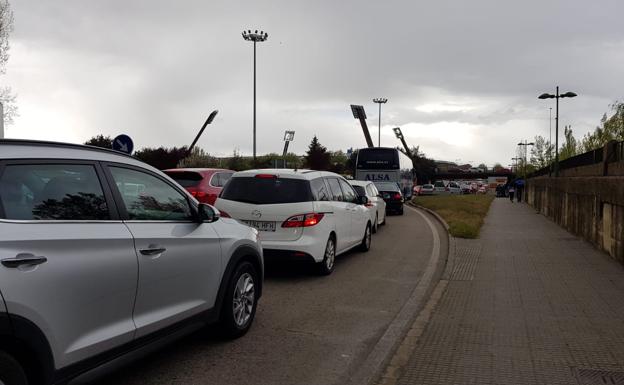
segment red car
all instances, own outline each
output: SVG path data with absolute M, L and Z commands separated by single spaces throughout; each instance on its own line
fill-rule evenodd
M 181 168 L 165 170 L 163 172 L 173 179 L 193 195 L 199 202 L 213 205 L 225 184 L 230 178 L 235 171 L 224 169 L 202 168 Z

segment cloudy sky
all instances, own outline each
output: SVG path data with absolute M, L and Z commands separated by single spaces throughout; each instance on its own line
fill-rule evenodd
M 202 0 L 11 0 L 15 18 L 10 61 L 0 85 L 9 85 L 17 92 L 20 117 L 7 130 L 7 137 L 83 142 L 95 134 L 115 135 L 125 133 L 133 137 L 136 147 L 189 144 L 211 110 L 218 109 L 220 113 L 198 144 L 214 155 L 230 155 L 235 147 L 250 155 L 252 148 L 252 45 L 241 38 L 242 29 L 264 29 L 270 38 L 258 46 L 258 153 L 281 152 L 284 129 L 297 131 L 290 149 L 303 154 L 314 134 L 331 150 L 365 147 L 363 134 L 348 105 L 364 104 L 373 137 L 377 136 L 377 108 L 371 98 L 388 97 L 382 113 L 381 145 L 398 146 L 390 128 L 400 125 L 408 142 L 436 159 L 509 164 L 519 141 L 549 134 L 549 109 L 555 102 L 536 99 L 541 92 L 553 92 L 556 84 L 580 97 L 561 101 L 561 126 L 571 124 L 578 138 L 595 127 L 610 103 L 624 98 L 624 30 L 622 26 L 623 0 L 498 0 L 314 1 L 280 0 L 255 2 Z

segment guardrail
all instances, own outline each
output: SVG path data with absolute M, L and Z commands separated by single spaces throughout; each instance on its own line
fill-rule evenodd
M 597 164 L 605 162 L 605 150 L 607 150 L 607 156 L 606 163 L 610 163 L 624 160 L 624 141 L 620 142 L 611 142 L 603 147 L 581 154 L 566 159 L 559 162 L 559 171 L 572 168 Z M 554 163 L 550 165 L 535 171 L 527 176 L 528 178 L 546 175 L 554 172 Z

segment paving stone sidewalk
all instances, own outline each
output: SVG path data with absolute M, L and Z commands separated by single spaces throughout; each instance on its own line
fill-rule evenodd
M 431 316 L 395 382 L 402 385 L 413 384 L 624 384 L 624 267 L 579 238 L 572 235 L 525 204 L 512 203 L 506 199 L 496 199 L 491 207 L 478 240 L 457 240 L 455 262 L 444 291 L 432 308 Z

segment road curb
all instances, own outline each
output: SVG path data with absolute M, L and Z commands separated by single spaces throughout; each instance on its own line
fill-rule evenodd
M 417 208 L 409 207 L 423 217 L 432 231 L 434 239 L 434 249 L 420 281 L 414 289 L 411 295 L 364 361 L 351 376 L 347 384 L 352 385 L 372 385 L 380 377 L 396 351 L 406 337 L 414 321 L 422 310 L 442 277 L 441 271 L 445 266 L 445 259 L 440 254 L 440 238 L 441 234 L 424 213 Z M 449 242 L 449 253 L 451 246 Z

